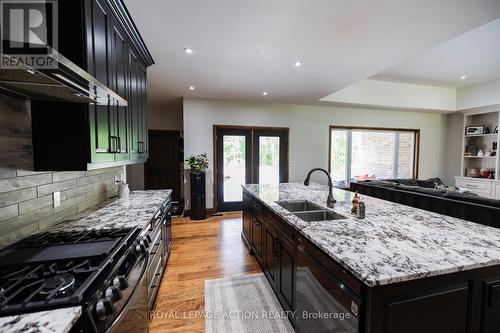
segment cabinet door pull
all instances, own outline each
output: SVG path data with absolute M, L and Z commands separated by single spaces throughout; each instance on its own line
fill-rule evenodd
M 500 297 L 500 292 L 491 287 L 489 289 L 489 295 L 488 306 L 490 307 L 494 307 L 497 305 L 499 297 Z
M 117 136 L 111 136 L 108 138 L 110 138 L 109 143 L 110 141 L 110 153 L 117 153 Z
M 256 220 L 254 220 L 254 225 L 258 227 L 260 227 L 262 224 L 260 221 Z

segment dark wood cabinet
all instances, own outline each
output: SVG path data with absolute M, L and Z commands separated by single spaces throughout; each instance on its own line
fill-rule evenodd
M 294 309 L 295 286 L 295 270 L 296 262 L 295 247 L 288 234 L 282 231 L 276 220 L 266 212 L 264 208 L 258 203 L 249 198 L 245 193 L 243 199 L 243 215 L 242 236 L 245 241 L 260 264 L 268 280 L 275 291 L 284 309 L 290 311 Z
M 250 198 L 247 194 L 243 193 L 243 202 L 242 223 L 242 237 L 247 243 L 251 241 L 251 233 L 252 213 L 250 207 L 251 203 L 251 199 Z
M 295 246 L 289 242 L 286 235 L 280 231 L 279 227 L 273 217 L 269 216 L 266 218 L 265 229 L 266 237 L 265 248 L 264 271 L 268 277 L 283 307 L 287 311 L 292 311 L 294 307 L 295 271 Z
M 276 249 L 278 245 L 279 240 L 277 231 L 274 226 L 266 221 L 264 229 L 264 251 L 263 264 L 262 268 L 264 273 L 267 277 L 269 281 L 274 289 L 278 283 L 279 279 L 279 261 L 276 255 Z
M 500 332 L 500 275 L 499 277 L 491 278 L 483 281 L 482 286 L 482 308 L 484 309 L 483 316 L 481 319 L 481 332 L 486 333 L 496 333 Z
M 281 300 L 284 305 L 285 310 L 292 311 L 294 310 L 295 286 L 295 275 L 296 259 L 295 248 L 292 244 L 288 243 L 284 237 L 279 238 L 279 280 L 278 287 L 279 295 L 283 299 Z
M 251 241 L 253 246 L 254 252 L 254 254 L 256 258 L 259 262 L 262 262 L 263 246 L 263 233 L 264 229 L 263 222 L 258 218 L 254 216 L 252 216 L 252 227 L 251 231 L 252 235 L 252 239 Z
M 33 100 L 31 107 L 34 116 L 32 121 L 33 133 L 34 162 L 35 170 L 84 170 L 110 166 L 144 162 L 148 157 L 147 100 L 147 68 L 153 61 L 121 0 L 59 0 L 60 31 L 59 52 L 127 101 L 128 106 L 122 106 L 114 101 L 87 104 L 80 103 Z M 77 153 L 82 157 L 69 160 L 66 155 L 69 149 Z M 55 108 L 61 112 L 51 113 Z M 71 35 L 68 31 L 76 32 Z M 67 134 L 62 138 L 61 133 Z

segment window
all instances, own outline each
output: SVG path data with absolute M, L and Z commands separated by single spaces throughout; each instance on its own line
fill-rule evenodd
M 353 180 L 400 178 L 416 178 L 418 171 L 418 152 L 419 130 L 407 129 L 386 129 L 330 126 L 330 151 L 329 170 L 335 185 L 340 186 L 347 186 Z

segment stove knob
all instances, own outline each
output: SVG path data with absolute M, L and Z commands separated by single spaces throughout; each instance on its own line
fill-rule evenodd
M 122 298 L 122 294 L 119 288 L 112 286 L 113 287 L 108 287 L 105 292 L 105 294 L 106 298 L 111 299 L 114 303 Z
M 117 288 L 119 290 L 123 290 L 127 288 L 128 287 L 128 283 L 125 277 L 123 276 L 116 276 L 113 280 L 113 287 Z
M 148 248 L 150 244 L 150 240 L 149 242 L 148 237 L 143 237 L 141 241 L 144 244 L 145 248 Z
M 138 241 L 135 248 L 136 251 L 141 254 L 146 252 L 146 248 L 144 244 L 144 242 L 140 241 Z
M 113 314 L 115 310 L 113 304 L 110 300 L 106 299 L 102 299 L 96 303 L 95 310 L 97 318 L 101 321 L 102 321 L 106 320 L 109 316 Z

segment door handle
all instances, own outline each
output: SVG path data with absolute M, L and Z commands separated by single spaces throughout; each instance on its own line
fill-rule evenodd
M 117 153 L 117 142 L 118 137 L 116 136 L 110 136 L 110 149 L 109 147 L 110 153 Z

